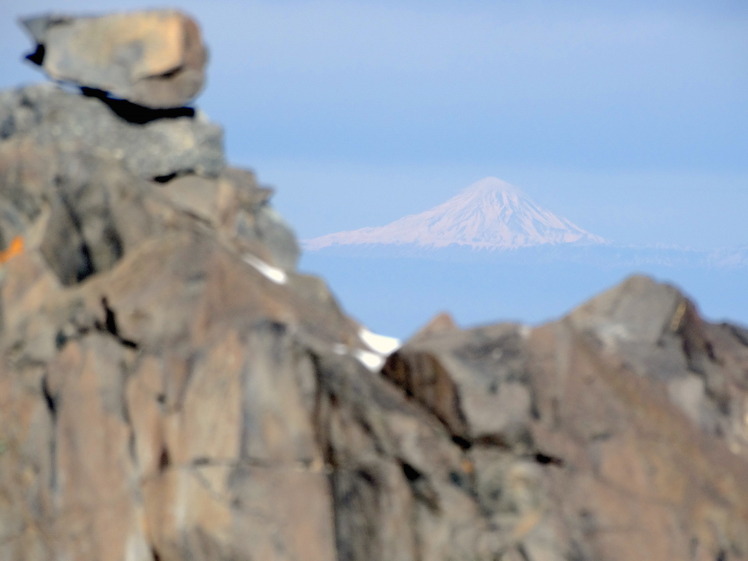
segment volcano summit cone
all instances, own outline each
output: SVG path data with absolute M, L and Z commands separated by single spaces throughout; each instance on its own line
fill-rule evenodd
M 429 210 L 416 214 L 406 216 L 381 227 L 370 227 L 326 235 L 306 241 L 305 247 L 311 251 L 333 246 L 354 245 L 411 245 L 424 248 L 440 248 L 450 246 L 462 246 L 478 249 L 501 250 L 549 244 L 590 244 L 605 243 L 604 239 L 585 230 L 535 203 L 521 189 L 495 177 L 487 177 L 469 186 L 447 201 Z

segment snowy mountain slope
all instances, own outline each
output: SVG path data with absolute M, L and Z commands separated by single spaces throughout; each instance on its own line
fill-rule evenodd
M 571 222 L 538 205 L 517 188 L 508 183 L 493 177 L 488 177 L 471 185 L 449 200 L 425 212 L 404 217 L 382 227 L 369 227 L 351 231 L 335 233 L 304 241 L 304 247 L 309 250 L 317 250 L 329 247 L 351 245 L 410 245 L 426 248 L 440 248 L 450 246 L 462 246 L 478 249 L 511 249 L 548 244 L 584 243 L 589 244 L 605 243 L 604 239 L 582 229 Z

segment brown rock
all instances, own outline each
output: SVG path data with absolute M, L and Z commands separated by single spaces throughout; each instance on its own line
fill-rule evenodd
M 451 331 L 455 331 L 459 329 L 452 316 L 446 312 L 441 312 L 432 318 L 427 324 L 422 327 L 411 337 L 411 341 L 430 336 L 439 333 Z
M 463 481 L 479 506 L 487 526 L 473 525 L 473 558 L 490 559 L 498 552 L 510 559 L 748 559 L 748 542 L 743 528 L 748 527 L 748 451 L 745 412 L 748 341 L 738 327 L 709 325 L 699 318 L 692 303 L 673 288 L 640 276 L 632 278 L 574 311 L 569 318 L 531 330 L 507 325 L 421 337 L 409 342 L 388 360 L 383 375 L 442 423 L 463 450 L 464 460 L 452 464 L 450 480 Z M 431 465 L 417 479 L 432 486 L 437 504 L 444 504 L 443 473 Z M 441 517 L 448 536 L 441 559 L 464 558 L 455 538 L 456 521 Z M 697 379 L 698 393 L 674 385 Z M 465 467 L 463 480 L 455 476 Z
M 293 235 L 268 205 L 270 191 L 260 188 L 250 172 L 223 168 L 217 177 L 185 173 L 155 183 L 132 172 L 128 160 L 105 148 L 94 150 L 76 140 L 72 124 L 57 124 L 58 136 L 32 133 L 49 126 L 48 116 L 31 123 L 16 109 L 18 96 L 10 95 L 4 139 L 0 144 L 0 239 L 4 246 L 0 283 L 0 559 L 152 559 L 217 558 L 334 559 L 333 508 L 313 418 L 318 390 L 308 344 L 327 349 L 354 344 L 357 325 L 341 314 L 323 282 L 292 272 L 298 252 Z M 101 102 L 52 91 L 43 93 L 53 105 L 58 95 L 73 104 Z M 112 118 L 105 106 L 86 125 L 93 130 Z M 128 131 L 148 142 L 148 124 L 130 124 Z
M 0 519 L 32 521 L 5 525 L 0 559 L 33 558 L 29 552 L 49 546 L 57 558 L 122 559 L 127 551 L 173 559 L 266 554 L 269 558 L 294 559 L 313 551 L 317 559 L 334 559 L 332 503 L 327 491 L 327 478 L 313 420 L 317 387 L 312 358 L 292 333 L 309 333 L 316 345 L 331 345 L 343 340 L 354 325 L 312 294 L 303 294 L 303 278 L 284 285 L 271 281 L 204 233 L 175 232 L 144 240 L 109 269 L 93 274 L 83 283 L 63 288 L 37 248 L 6 262 L 1 292 L 3 313 L 2 350 L 6 360 L 0 373 L 6 402 L 0 413 L 4 444 L 9 452 L 1 457 L 0 496 L 6 497 Z
M 144 12 L 122 13 L 98 17 L 42 16 L 26 19 L 22 22 L 38 45 L 36 52 L 27 58 L 40 65 L 51 79 L 75 83 L 83 87 L 105 91 L 113 96 L 150 108 L 168 108 L 186 106 L 203 87 L 206 53 L 197 24 L 188 16 L 175 10 L 155 10 Z
M 445 425 L 454 438 L 467 442 L 475 440 L 506 443 L 524 440 L 531 405 L 525 373 L 522 369 L 522 351 L 523 327 L 514 325 L 498 325 L 470 331 L 453 331 L 439 332 L 430 337 L 423 335 L 412 340 L 402 352 L 398 352 L 388 360 L 383 372 L 385 376 L 431 410 Z

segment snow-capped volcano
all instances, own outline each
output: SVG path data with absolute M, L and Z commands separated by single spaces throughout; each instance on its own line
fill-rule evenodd
M 369 227 L 326 235 L 304 241 L 305 249 L 317 250 L 332 246 L 355 245 L 411 245 L 428 248 L 438 248 L 455 245 L 481 249 L 510 249 L 547 244 L 586 243 L 604 243 L 604 239 L 588 232 L 564 218 L 560 217 L 536 204 L 518 188 L 497 178 L 487 177 L 469 186 L 447 201 L 425 212 L 406 216 L 381 227 Z

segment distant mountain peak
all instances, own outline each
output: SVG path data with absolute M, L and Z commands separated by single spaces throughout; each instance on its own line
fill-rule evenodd
M 451 246 L 463 246 L 478 249 L 500 250 L 549 244 L 585 243 L 589 244 L 604 243 L 604 239 L 581 228 L 535 203 L 519 188 L 496 177 L 487 177 L 469 185 L 449 200 L 433 208 L 417 214 L 406 216 L 381 227 L 370 227 L 327 235 L 305 241 L 305 249 L 316 250 L 334 246 L 367 245 L 410 245 L 427 248 L 437 248 Z
M 490 176 L 477 181 L 466 187 L 461 191 L 464 193 L 470 192 L 471 193 L 496 192 L 519 195 L 524 195 L 523 191 L 519 188 L 501 179 L 491 176 Z

